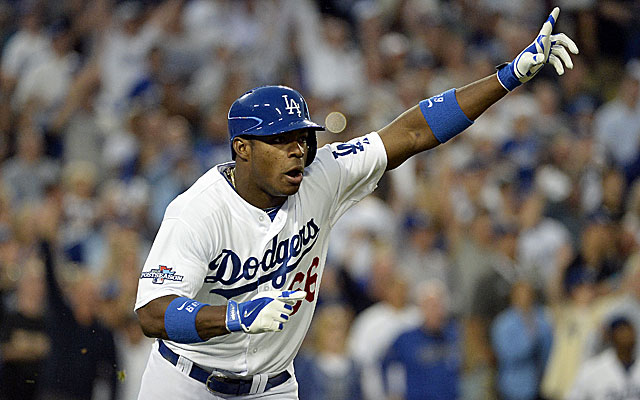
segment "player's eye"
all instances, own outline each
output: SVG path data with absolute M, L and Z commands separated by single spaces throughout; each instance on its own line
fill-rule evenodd
M 283 145 L 295 142 L 299 143 L 301 145 L 306 145 L 308 138 L 308 133 L 288 133 L 270 136 L 265 137 L 258 139 L 271 145 Z

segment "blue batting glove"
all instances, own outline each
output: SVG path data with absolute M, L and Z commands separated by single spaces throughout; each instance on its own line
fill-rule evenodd
M 500 66 L 497 75 L 501 84 L 506 90 L 511 91 L 523 83 L 528 81 L 534 77 L 544 65 L 548 63 L 552 64 L 559 75 L 564 74 L 564 69 L 563 62 L 567 68 L 572 69 L 573 64 L 568 52 L 567 48 L 574 54 L 578 54 L 578 49 L 575 43 L 569 37 L 562 33 L 553 35 L 551 33 L 559 15 L 560 9 L 555 7 L 544 24 L 535 40 L 526 48 L 510 63 Z
M 234 332 L 243 331 L 246 333 L 259 333 L 273 331 L 281 331 L 284 325 L 288 320 L 293 309 L 293 305 L 298 301 L 306 298 L 306 292 L 302 291 L 266 291 L 260 292 L 249 301 L 239 303 L 230 299 L 227 305 L 226 322 L 226 326 L 229 332 Z

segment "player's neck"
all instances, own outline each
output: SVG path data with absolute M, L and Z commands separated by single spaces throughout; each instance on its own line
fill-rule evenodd
M 281 206 L 286 200 L 286 196 L 276 197 L 270 195 L 256 185 L 252 184 L 250 178 L 244 176 L 241 170 L 233 166 L 229 172 L 230 177 L 228 179 L 236 191 L 245 201 L 254 206 L 263 210 Z

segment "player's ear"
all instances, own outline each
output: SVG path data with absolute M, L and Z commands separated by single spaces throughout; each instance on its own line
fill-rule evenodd
M 247 161 L 250 154 L 251 148 L 250 144 L 248 139 L 240 137 L 236 137 L 233 141 L 233 148 L 236 154 L 236 158 L 239 158 L 245 161 Z

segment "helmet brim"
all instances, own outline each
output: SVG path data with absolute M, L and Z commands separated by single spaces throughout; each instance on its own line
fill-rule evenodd
M 265 133 L 260 135 L 260 131 L 264 127 L 260 127 L 253 129 L 251 133 L 247 134 L 243 134 L 241 133 L 235 136 L 271 136 L 289 132 L 297 130 L 306 129 L 311 129 L 315 131 L 323 131 L 327 129 L 325 127 L 317 124 L 312 121 L 306 119 L 292 122 L 281 126 L 265 126 Z

